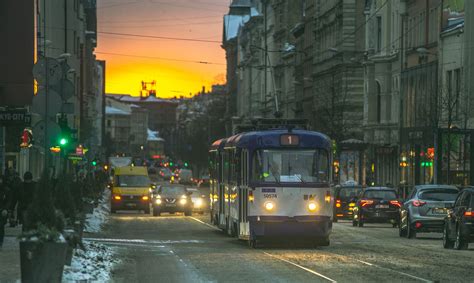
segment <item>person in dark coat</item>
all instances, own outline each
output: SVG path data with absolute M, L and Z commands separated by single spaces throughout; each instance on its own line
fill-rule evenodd
M 17 206 L 17 216 L 20 224 L 24 224 L 27 210 L 33 200 L 35 194 L 36 188 L 36 184 L 33 180 L 33 176 L 31 172 L 27 171 L 24 175 L 23 182 L 18 191 L 17 198 L 18 205 Z
M 8 213 L 9 204 L 8 199 L 8 193 L 3 183 L 3 176 L 0 176 L 0 247 L 2 247 L 4 239 L 5 233 L 5 224 L 7 223 Z

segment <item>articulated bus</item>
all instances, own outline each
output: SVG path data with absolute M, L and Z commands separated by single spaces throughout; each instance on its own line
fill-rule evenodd
M 332 161 L 331 140 L 325 135 L 317 132 L 290 128 L 256 131 L 238 134 L 228 138 L 215 141 L 210 148 L 211 202 L 211 222 L 230 235 L 249 241 L 250 246 L 255 247 L 267 240 L 284 239 L 289 241 L 296 239 L 309 240 L 313 245 L 325 246 L 329 245 L 329 235 L 332 228 L 333 206 L 333 195 L 331 185 L 331 167 Z

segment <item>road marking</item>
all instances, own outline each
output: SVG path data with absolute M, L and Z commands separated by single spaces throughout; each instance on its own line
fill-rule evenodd
M 221 231 L 220 230 L 220 229 L 212 225 L 202 221 L 194 217 L 189 217 L 190 219 L 194 219 L 193 220 L 205 225 L 213 229 Z
M 290 264 L 294 266 L 304 270 L 308 272 L 318 276 L 331 282 L 337 282 L 337 281 L 332 279 L 317 272 L 311 269 L 305 267 L 298 264 L 285 259 L 268 253 L 266 252 L 262 252 L 266 255 L 275 258 L 279 260 Z
M 433 281 L 419 277 L 403 272 L 399 271 L 389 268 L 380 266 L 356 259 L 355 260 L 366 265 L 372 266 L 378 268 L 393 272 L 409 277 L 413 279 L 414 279 L 425 282 L 433 282 Z
M 150 244 L 156 244 L 160 245 L 167 244 L 186 244 L 191 243 L 195 244 L 200 243 L 204 243 L 203 241 L 197 240 L 156 240 L 134 239 L 126 239 L 106 238 L 84 238 L 84 240 L 88 241 L 101 242 L 122 243 L 129 243 Z

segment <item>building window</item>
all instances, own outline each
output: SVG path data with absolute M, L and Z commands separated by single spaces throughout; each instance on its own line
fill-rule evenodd
M 377 90 L 377 122 L 380 123 L 381 121 L 381 106 L 382 108 L 381 101 L 381 87 L 379 82 L 377 81 L 376 80 Z
M 461 69 L 459 68 L 455 70 L 454 71 L 454 90 L 455 100 L 452 105 L 453 106 L 454 118 L 454 119 L 459 120 L 460 118 L 460 100 L 459 102 L 461 83 Z
M 382 44 L 382 18 L 381 16 L 377 16 L 377 43 L 376 48 L 377 52 L 381 52 Z

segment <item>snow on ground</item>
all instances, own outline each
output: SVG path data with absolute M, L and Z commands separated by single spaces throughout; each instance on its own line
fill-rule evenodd
M 62 282 L 105 282 L 110 281 L 110 273 L 113 268 L 119 261 L 115 256 L 115 252 L 113 248 L 102 244 L 88 241 L 84 241 L 85 250 L 76 249 L 72 260 L 71 266 L 65 266 L 63 274 Z
M 93 214 L 87 214 L 85 223 L 85 227 L 84 232 L 95 233 L 100 232 L 103 224 L 108 221 L 109 216 L 110 212 L 110 199 L 111 191 L 106 189 L 99 203 L 98 207 L 94 208 Z

